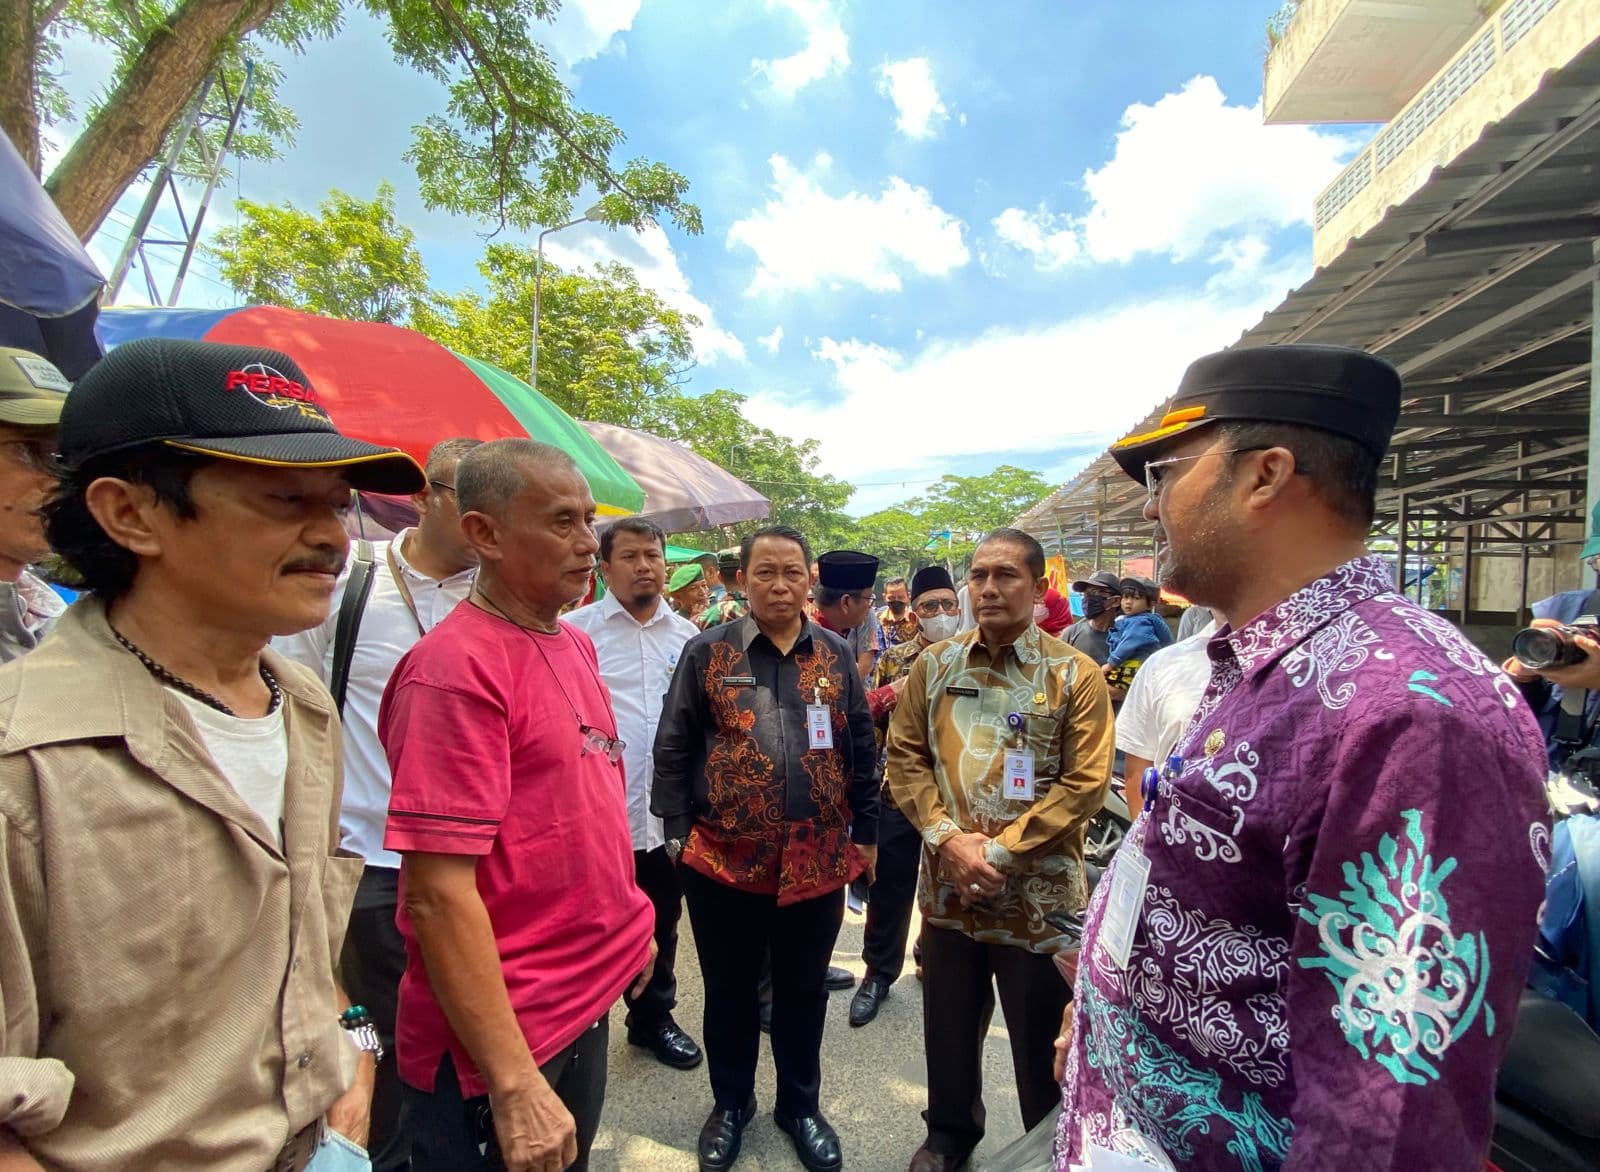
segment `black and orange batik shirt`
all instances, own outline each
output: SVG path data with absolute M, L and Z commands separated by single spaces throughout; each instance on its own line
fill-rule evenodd
M 751 892 L 777 895 L 782 906 L 842 888 L 865 869 L 865 859 L 853 844 L 876 844 L 879 807 L 874 730 L 853 655 L 843 639 L 806 619 L 793 649 L 783 655 L 750 617 L 703 632 L 683 647 L 654 742 L 652 812 L 664 821 L 666 837 L 686 840 L 681 861 L 709 878 Z M 813 750 L 808 743 L 807 707 L 820 698 L 830 711 L 833 747 Z

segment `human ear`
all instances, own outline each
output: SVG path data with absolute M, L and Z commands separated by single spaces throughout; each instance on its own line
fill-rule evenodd
M 474 511 L 462 515 L 460 522 L 463 534 L 467 541 L 477 553 L 480 560 L 498 561 L 504 557 L 497 521 L 486 513 Z
M 140 557 L 152 558 L 160 555 L 162 548 L 159 523 L 155 514 L 159 508 L 153 489 L 118 478 L 102 477 L 91 482 L 85 491 L 85 504 L 92 516 L 110 539 Z

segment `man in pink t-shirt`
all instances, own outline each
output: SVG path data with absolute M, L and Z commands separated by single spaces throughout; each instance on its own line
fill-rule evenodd
M 595 505 L 577 466 L 560 450 L 524 439 L 481 444 L 461 460 L 455 481 L 464 534 L 479 554 L 480 571 L 473 594 L 402 658 L 384 695 L 378 727 L 394 777 L 385 847 L 402 853 L 400 926 L 408 951 L 396 1029 L 404 1130 L 412 1137 L 412 1172 L 492 1168 L 546 1172 L 586 1168 L 605 1093 L 608 1010 L 626 988 L 640 993 L 653 967 L 652 906 L 636 886 L 615 720 L 590 639 L 558 621 L 560 609 L 587 591 L 598 544 L 592 530 Z

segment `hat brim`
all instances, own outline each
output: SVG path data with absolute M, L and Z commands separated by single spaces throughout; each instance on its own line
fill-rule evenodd
M 1589 536 L 1580 553 L 1580 560 L 1585 560 L 1600 554 L 1600 529 Z
M 359 491 L 390 495 L 411 495 L 424 489 L 427 477 L 414 459 L 399 449 L 376 445 L 331 432 L 301 432 L 248 437 L 164 440 L 169 447 L 232 461 L 279 468 L 332 468 L 342 470 L 352 487 Z
M 46 397 L 8 398 L 0 400 L 0 423 L 26 427 L 54 427 L 58 425 L 65 401 L 64 394 Z
M 1215 418 L 1195 418 L 1161 426 L 1151 431 L 1128 436 L 1112 445 L 1110 453 L 1125 473 L 1142 486 L 1145 482 L 1145 465 L 1179 438 L 1203 427 L 1218 422 Z

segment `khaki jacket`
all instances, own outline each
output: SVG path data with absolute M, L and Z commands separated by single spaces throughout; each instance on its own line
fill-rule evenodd
M 222 778 L 179 700 L 113 640 L 99 602 L 77 603 L 35 652 L 0 669 L 0 1119 L 46 1166 L 93 1172 L 115 1169 L 235 1169 L 262 1172 L 289 1137 L 322 1115 L 354 1077 L 355 1050 L 339 1025 L 334 970 L 362 861 L 337 847 L 341 776 L 339 727 L 325 688 L 306 670 L 266 651 L 263 658 L 282 685 L 288 752 L 282 853 L 264 823 Z

